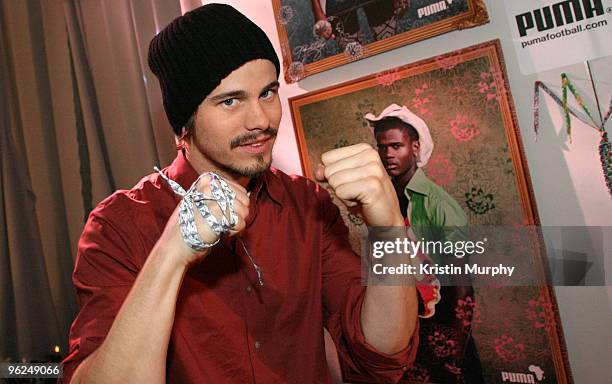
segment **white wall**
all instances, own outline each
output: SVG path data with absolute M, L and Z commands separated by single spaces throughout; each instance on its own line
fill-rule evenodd
M 525 77 L 520 73 L 502 0 L 486 0 L 491 23 L 472 29 L 453 32 L 362 60 L 309 77 L 296 84 L 285 84 L 281 75 L 281 94 L 285 111 L 275 149 L 275 166 L 289 173 L 301 174 L 300 162 L 289 109 L 288 98 L 311 91 L 493 39 L 501 39 L 505 61 L 542 226 L 612 226 L 612 200 L 605 187 L 597 151 L 599 136 L 595 130 L 574 119 L 572 126 L 573 143 L 569 145 L 563 126 L 561 110 L 547 97 L 541 96 L 541 124 L 538 142 L 533 141 L 533 85 L 536 79 L 543 81 L 560 94 L 560 72 L 567 72 L 595 114 L 594 95 L 584 63 Z M 561 287 L 556 291 L 575 383 L 611 383 L 612 377 L 609 366 L 612 349 L 612 287 Z M 262 27 L 271 39 L 280 58 L 281 54 L 271 0 L 230 0 L 221 2 L 233 5 Z M 612 92 L 612 57 L 596 60 L 592 64 L 602 108 L 607 109 Z M 612 239 L 607 237 L 604 249 L 612 250 Z M 610 251 L 605 259 L 610 264 Z

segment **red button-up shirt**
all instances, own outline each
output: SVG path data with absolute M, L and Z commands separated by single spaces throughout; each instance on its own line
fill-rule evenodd
M 262 270 L 264 285 L 260 286 L 253 266 L 240 243 L 234 238 L 226 239 L 216 246 L 203 262 L 189 269 L 180 288 L 167 359 L 167 381 L 185 383 L 330 383 L 324 348 L 323 326 L 327 328 L 337 346 L 345 380 L 397 382 L 414 360 L 418 343 L 418 328 L 408 348 L 394 355 L 380 353 L 366 343 L 360 324 L 360 315 L 365 289 L 360 280 L 360 259 L 350 248 L 344 223 L 326 191 L 302 177 L 289 176 L 272 168 L 258 179 L 250 195 L 250 210 L 246 228 L 241 235 L 248 251 Z M 70 329 L 70 354 L 64 362 L 64 381 L 68 382 L 78 364 L 102 343 L 120 307 L 179 200 L 159 174 L 152 174 L 141 180 L 133 189 L 118 191 L 101 203 L 91 214 L 80 239 L 73 277 L 81 310 Z M 164 172 L 187 189 L 198 175 L 181 153 Z

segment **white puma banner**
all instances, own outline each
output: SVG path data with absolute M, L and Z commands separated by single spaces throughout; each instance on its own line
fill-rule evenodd
M 612 55 L 612 0 L 504 0 L 514 45 L 522 74 L 531 74 L 569 65 L 601 57 Z

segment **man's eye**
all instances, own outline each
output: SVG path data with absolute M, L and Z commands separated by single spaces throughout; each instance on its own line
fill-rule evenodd
M 234 98 L 233 98 L 222 101 L 222 104 L 229 107 L 234 106 L 238 103 L 238 100 Z
M 275 92 L 275 91 L 270 89 L 263 92 L 260 97 L 263 99 L 270 99 L 274 96 Z

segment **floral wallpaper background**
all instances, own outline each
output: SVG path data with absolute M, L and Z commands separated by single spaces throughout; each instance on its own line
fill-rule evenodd
M 377 74 L 375 86 L 304 105 L 299 108 L 311 171 L 315 170 L 321 154 L 328 150 L 366 141 L 375 146 L 373 134 L 363 116 L 369 112 L 378 114 L 390 103 L 403 104 L 425 120 L 429 127 L 435 145 L 431 159 L 424 169 L 427 176 L 453 196 L 468 216 L 470 225 L 521 226 L 527 223 L 519 201 L 519 194 L 500 103 L 503 98 L 509 97 L 505 88 L 504 73 L 494 70 L 504 66 L 492 64 L 490 57 L 485 55 L 466 60 L 459 55 L 451 54 L 432 59 L 433 69 L 402 78 L 398 69 Z M 550 336 L 556 329 L 554 308 L 544 289 L 537 287 L 498 287 L 475 288 L 474 300 L 458 300 L 455 310 L 456 320 L 470 326 L 482 364 L 485 383 L 503 383 L 502 372 L 530 374 L 535 383 L 557 383 L 552 349 L 554 344 Z M 452 352 L 453 338 L 442 329 L 429 338 L 430 353 L 440 358 Z M 351 232 L 351 240 L 355 250 L 359 252 L 359 237 L 366 230 L 360 217 L 348 211 L 344 205 L 337 203 Z M 416 365 L 409 373 L 407 378 L 415 382 L 430 382 L 430 374 L 426 367 Z

